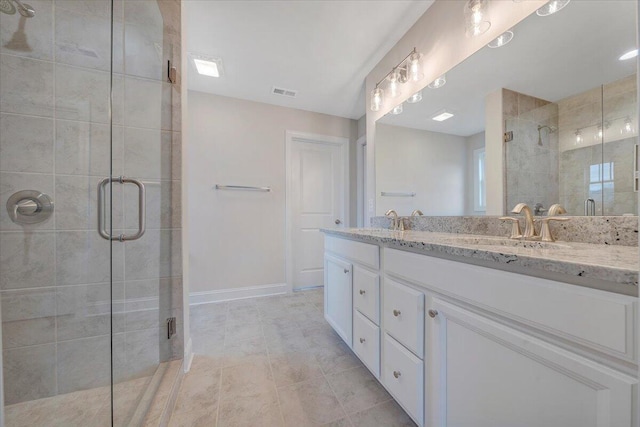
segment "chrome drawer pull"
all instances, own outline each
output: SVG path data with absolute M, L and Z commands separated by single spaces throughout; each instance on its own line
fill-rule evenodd
M 435 318 L 438 314 L 438 311 L 436 310 L 430 309 L 429 311 L 428 309 L 428 314 L 431 318 Z
M 360 295 L 364 295 L 366 292 L 365 290 L 359 290 Z
M 393 375 L 396 379 L 400 377 L 401 376 L 401 372 L 397 371 L 393 371 Z
M 364 343 L 366 340 L 363 338 L 361 338 L 359 339 L 360 343 Z
M 344 273 L 346 274 L 350 272 L 349 271 L 348 269 L 344 269 Z
M 393 315 L 396 317 L 400 316 L 401 315 L 401 311 L 399 310 L 394 309 L 393 311 Z

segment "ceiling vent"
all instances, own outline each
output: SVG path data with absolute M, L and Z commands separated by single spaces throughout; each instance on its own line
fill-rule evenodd
M 272 94 L 277 95 L 284 96 L 292 98 L 295 98 L 297 95 L 297 91 L 293 90 L 286 89 L 274 86 L 273 88 L 272 86 Z

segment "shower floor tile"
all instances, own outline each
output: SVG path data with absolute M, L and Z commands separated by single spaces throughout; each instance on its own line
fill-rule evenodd
M 190 372 L 185 375 L 169 427 L 185 426 L 196 427 L 250 426 L 277 427 L 283 426 L 414 427 L 414 423 L 340 339 L 323 318 L 323 291 L 319 289 L 279 296 L 256 298 L 191 307 L 191 333 L 195 355 Z

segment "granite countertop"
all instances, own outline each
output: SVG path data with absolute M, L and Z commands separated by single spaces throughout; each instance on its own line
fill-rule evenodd
M 492 236 L 415 231 L 394 231 L 386 229 L 364 228 L 353 228 L 349 229 L 321 229 L 324 233 L 411 251 L 507 270 L 517 270 L 517 272 L 630 295 L 638 295 L 639 247 L 566 242 L 559 241 L 551 243 L 508 239 L 498 236 Z

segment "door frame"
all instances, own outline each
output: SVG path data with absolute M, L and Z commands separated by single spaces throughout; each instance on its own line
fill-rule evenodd
M 343 223 L 345 227 L 350 227 L 350 208 L 349 204 L 350 196 L 349 191 L 350 187 L 349 170 L 350 163 L 349 154 L 349 147 L 350 143 L 349 138 L 286 130 L 285 135 L 285 179 L 286 183 L 285 204 L 285 269 L 287 293 L 293 292 L 293 256 L 292 251 L 293 241 L 292 243 L 293 235 L 291 227 L 292 223 L 292 208 L 291 204 L 293 184 L 291 178 L 291 169 L 292 147 L 295 142 L 314 144 L 332 145 L 341 147 L 343 156 L 344 208 L 344 218 Z

